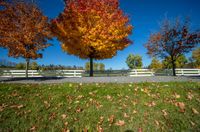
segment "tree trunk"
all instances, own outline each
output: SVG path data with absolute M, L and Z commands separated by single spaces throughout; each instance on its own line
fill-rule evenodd
M 176 67 L 175 60 L 172 60 L 172 66 L 173 76 L 176 76 Z
M 90 61 L 90 77 L 93 77 L 93 58 L 91 56 Z
M 28 78 L 28 74 L 29 64 L 29 59 L 26 59 L 26 78 Z

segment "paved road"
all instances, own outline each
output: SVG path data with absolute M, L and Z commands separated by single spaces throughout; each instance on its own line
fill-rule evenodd
M 58 78 L 52 77 L 54 78 L 46 78 L 42 77 L 38 78 L 31 78 L 27 79 L 23 78 L 0 78 L 0 82 L 11 83 L 62 83 L 66 82 L 81 83 L 118 83 L 127 83 L 144 82 L 162 82 L 177 81 L 175 82 L 185 81 L 200 82 L 200 77 L 181 77 L 163 76 L 155 76 L 153 77 L 91 77 L 73 78 Z

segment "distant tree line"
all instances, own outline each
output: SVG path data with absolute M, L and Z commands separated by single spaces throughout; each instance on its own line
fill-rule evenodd
M 96 71 L 104 71 L 105 69 L 105 65 L 102 63 L 93 63 L 93 70 Z M 86 62 L 85 66 L 85 70 L 88 71 L 90 70 L 90 62 Z
M 33 62 L 31 63 L 30 64 L 30 69 L 33 70 L 83 70 L 83 67 L 79 66 L 74 66 L 76 65 L 72 66 L 57 65 L 49 64 L 51 65 L 38 65 L 37 62 Z M 26 64 L 24 63 L 19 63 L 16 65 L 16 69 L 23 70 L 26 68 Z
M 194 51 L 193 49 L 192 56 L 188 58 L 183 54 L 179 55 L 180 56 L 176 58 L 176 63 L 175 61 L 176 68 L 200 68 L 200 48 L 196 48 Z M 160 61 L 155 57 L 153 57 L 153 58 L 150 65 L 145 68 L 147 68 L 156 70 L 157 69 L 171 69 L 173 67 L 171 62 L 171 58 L 169 57 L 167 57 Z M 143 65 L 142 61 L 142 57 L 140 55 L 136 55 L 130 54 L 129 55 L 126 60 L 126 62 L 129 68 L 131 69 L 144 68 Z
M 2 68 L 11 67 L 9 68 L 15 67 L 17 63 L 9 61 L 5 59 L 0 59 L 0 67 Z

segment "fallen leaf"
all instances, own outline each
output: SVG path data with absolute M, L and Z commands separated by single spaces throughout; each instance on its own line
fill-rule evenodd
M 135 110 L 133 110 L 133 114 L 136 114 L 138 112 Z
M 163 110 L 162 111 L 162 112 L 165 118 L 168 114 L 166 111 L 166 109 L 165 109 Z
M 24 105 L 20 104 L 22 105 L 18 105 L 17 108 L 19 109 L 24 107 Z
M 119 120 L 119 121 L 115 123 L 115 125 L 120 126 L 124 126 L 125 124 L 124 120 Z
M 185 112 L 185 104 L 182 102 L 177 102 L 176 105 L 177 106 L 180 108 L 180 112 Z
M 50 114 L 49 120 L 55 119 L 56 117 L 56 113 L 54 112 Z
M 193 96 L 191 92 L 188 92 L 187 97 L 189 100 L 192 100 Z
M 35 131 L 36 130 L 36 126 L 32 126 L 29 130 L 31 131 Z
M 1 112 L 9 105 L 2 104 L 0 107 L 0 112 Z
M 148 103 L 147 103 L 144 105 L 151 107 L 155 106 L 157 104 L 153 101 Z
M 196 125 L 194 122 L 190 121 L 191 125 L 194 126 Z
M 13 105 L 9 107 L 11 108 L 16 108 L 20 109 L 24 107 L 25 106 L 21 104 L 19 105 Z
M 98 124 L 102 124 L 104 120 L 104 117 L 102 115 L 100 118 L 100 122 L 99 120 Z
M 14 92 L 10 95 L 14 97 L 18 96 L 18 93 L 17 92 Z
M 64 119 L 68 116 L 65 114 L 63 114 L 61 115 L 62 119 Z
M 106 96 L 107 100 L 110 100 L 111 102 L 112 98 L 110 95 L 108 95 Z
M 67 126 L 68 124 L 68 122 L 65 122 L 64 125 Z
M 124 118 L 128 118 L 129 117 L 127 113 L 124 113 Z
M 83 108 L 82 110 L 79 106 L 76 110 L 76 113 L 79 113 L 83 111 Z
M 49 101 L 44 101 L 44 104 L 47 110 L 50 106 L 51 105 L 47 102 Z
M 199 112 L 194 108 L 192 108 L 192 112 L 195 114 L 199 114 Z
M 99 125 L 97 125 L 97 131 L 99 132 L 103 132 L 103 128 Z
M 113 115 L 111 115 L 108 119 L 110 126 L 114 121 L 115 116 Z
M 155 120 L 156 125 L 159 126 L 160 122 L 159 124 L 159 121 Z
M 140 129 L 139 127 L 138 132 L 142 132 L 143 131 L 141 127 Z
M 174 97 L 178 99 L 179 97 L 180 99 L 180 95 L 176 93 L 175 92 Z

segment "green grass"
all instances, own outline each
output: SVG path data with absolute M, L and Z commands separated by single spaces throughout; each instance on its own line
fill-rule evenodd
M 80 131 L 84 130 L 93 131 L 97 131 L 97 129 L 101 128 L 105 131 L 136 131 L 140 130 L 147 131 L 200 131 L 200 83 L 189 82 L 171 83 L 148 83 L 126 84 L 74 84 L 70 83 L 60 84 L 0 84 L 0 131 L 64 131 L 68 130 L 75 131 Z

